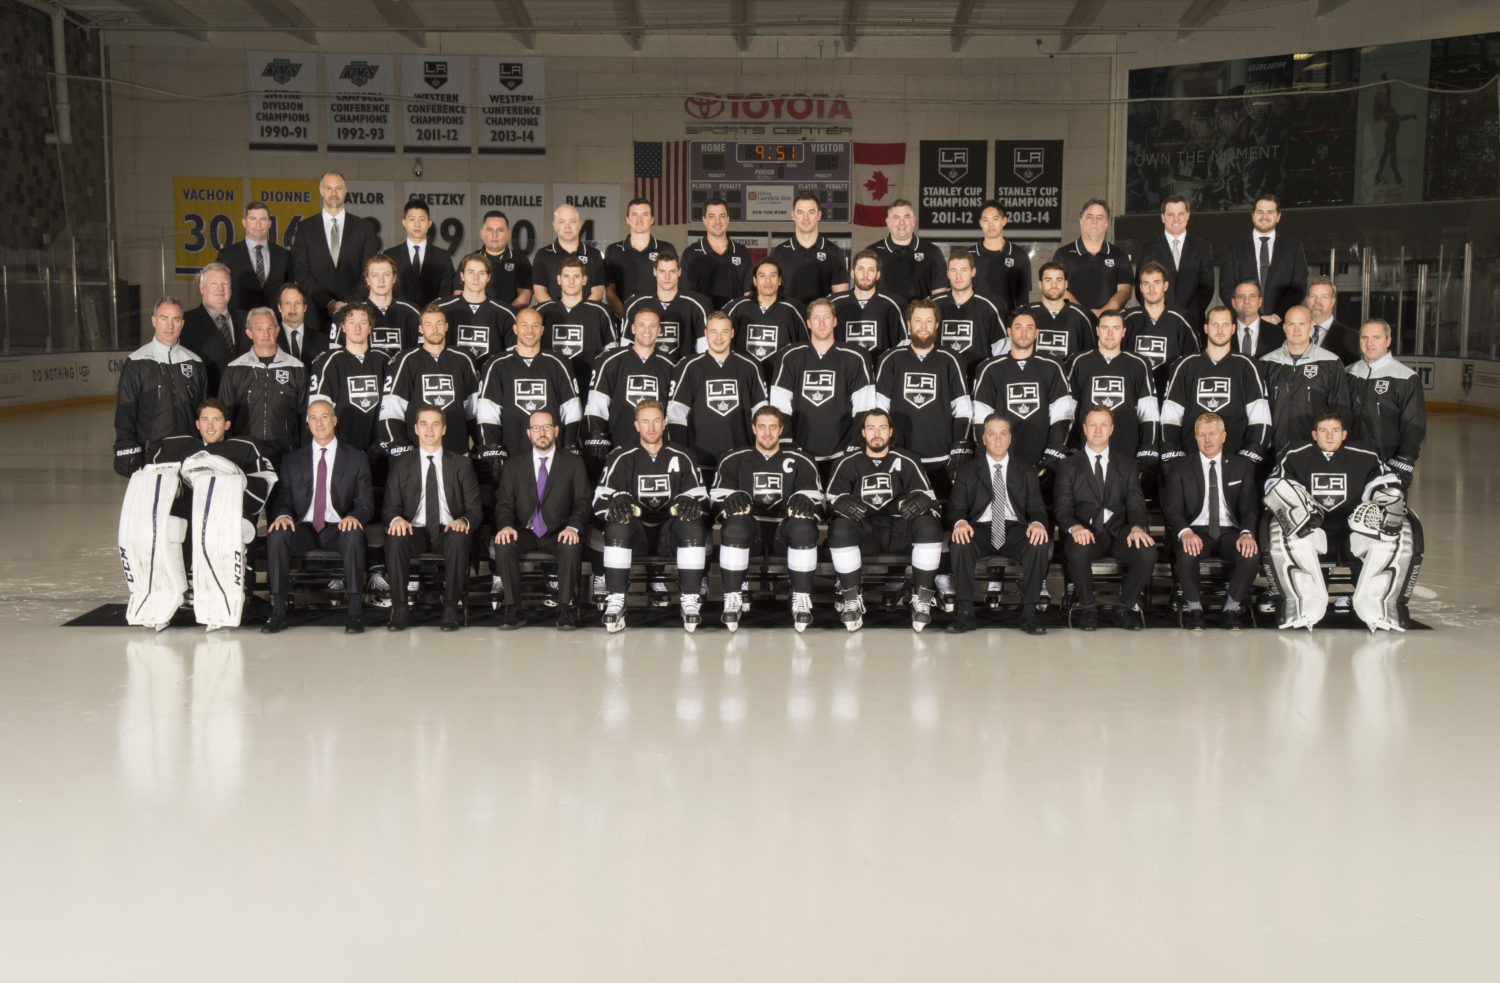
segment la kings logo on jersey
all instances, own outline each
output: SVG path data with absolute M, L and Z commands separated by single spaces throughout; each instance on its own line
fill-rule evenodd
M 660 399 L 658 381 L 656 377 L 648 375 L 631 375 L 626 378 L 626 401 L 633 407 L 640 403 L 644 398 Z
M 669 474 L 642 474 L 636 476 L 637 497 L 642 503 L 654 509 L 659 509 L 666 504 L 671 495 L 670 478 Z
M 1332 510 L 1343 504 L 1347 498 L 1347 476 L 1342 473 L 1314 473 L 1310 475 L 1311 483 L 1311 495 L 1325 509 Z
M 1165 337 L 1139 336 L 1135 340 L 1134 350 L 1136 354 L 1147 360 L 1155 369 L 1166 363 L 1167 345 Z
M 877 323 L 873 321 L 850 321 L 845 326 L 845 342 L 850 345 L 859 347 L 872 352 L 877 345 Z
M 954 352 L 965 352 L 972 346 L 974 334 L 973 329 L 973 322 L 969 320 L 946 320 L 941 323 L 940 345 L 944 348 Z
M 515 379 L 513 383 L 513 404 L 528 415 L 546 407 L 547 403 L 546 381 L 539 379 Z
M 1374 392 L 1379 395 L 1385 395 L 1389 390 L 1390 385 L 1389 380 L 1382 379 L 1375 382 L 1373 388 Z
M 488 326 L 458 325 L 457 347 L 473 352 L 477 357 L 488 351 L 490 339 Z
M 423 401 L 444 410 L 456 401 L 456 390 L 455 381 L 452 376 L 444 374 L 424 374 L 421 378 L 421 386 Z
M 773 506 L 781 500 L 783 493 L 783 474 L 776 472 L 752 472 L 752 495 L 756 502 L 764 506 Z
M 803 375 L 802 395 L 808 402 L 820 407 L 831 400 L 835 393 L 835 373 L 830 370 L 804 370 Z
M 729 379 L 725 380 L 706 380 L 706 397 L 708 405 L 712 410 L 722 416 L 727 416 L 734 412 L 740 405 L 740 399 L 737 380 Z
M 1125 403 L 1125 381 L 1123 377 L 1100 376 L 1093 379 L 1091 385 L 1091 400 L 1093 404 L 1104 406 L 1113 411 Z
M 1231 380 L 1224 377 L 1205 377 L 1198 380 L 1196 388 L 1196 396 L 1198 405 L 1211 412 L 1217 412 L 1231 402 Z
M 680 338 L 680 326 L 678 322 L 664 320 L 660 322 L 660 331 L 654 347 L 669 354 L 675 354 L 679 348 Z
M 1061 357 L 1066 357 L 1068 346 L 1068 338 L 1066 330 L 1048 329 L 1038 331 L 1036 347 L 1039 352 L 1050 355 Z
M 764 360 L 777 350 L 778 344 L 778 329 L 773 325 L 748 324 L 746 342 L 748 351 L 759 361 Z
M 381 401 L 376 376 L 351 376 L 346 379 L 346 393 L 348 402 L 363 412 L 370 412 Z
M 1023 419 L 1027 419 L 1041 409 L 1040 384 L 1032 382 L 1013 382 L 1006 385 L 1007 410 Z
M 191 379 L 194 373 L 193 366 L 191 363 L 181 363 L 180 367 L 183 378 Z
M 572 324 L 557 324 L 552 327 L 552 335 L 551 346 L 554 351 L 568 358 L 574 358 L 583 352 L 583 326 Z
M 1308 379 L 1312 379 L 1317 378 L 1319 366 L 1315 364 L 1310 364 L 1302 367 L 1303 375 Z
M 937 395 L 936 375 L 932 373 L 906 372 L 903 378 L 902 394 L 904 399 L 916 408 L 921 409 L 935 402 Z
M 394 354 L 400 352 L 401 347 L 400 329 L 393 327 L 373 328 L 370 339 L 370 348 L 374 350 Z
M 287 385 L 290 381 L 291 375 L 290 370 L 284 369 L 276 369 L 275 374 L 276 382 L 280 385 Z
M 877 511 L 883 508 L 893 500 L 892 476 L 888 473 L 882 472 L 876 472 L 861 476 L 860 493 L 860 499 Z

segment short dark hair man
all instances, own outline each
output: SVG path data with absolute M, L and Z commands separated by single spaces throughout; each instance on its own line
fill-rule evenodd
M 1308 268 L 1302 244 L 1276 232 L 1282 214 L 1276 195 L 1266 193 L 1258 196 L 1252 210 L 1252 235 L 1237 237 L 1224 247 L 1219 276 L 1219 291 L 1221 299 L 1230 297 L 1236 285 L 1248 280 L 1256 284 L 1262 296 L 1258 312 L 1262 321 L 1279 326 L 1287 310 L 1304 302 L 1308 284 Z
M 143 465 L 156 444 L 170 436 L 192 434 L 195 409 L 205 396 L 207 375 L 201 358 L 180 343 L 183 326 L 183 312 L 180 302 L 169 296 L 156 301 L 151 318 L 154 332 L 153 339 L 126 358 L 118 382 L 115 420 L 114 468 L 117 474 L 127 478 Z
M 1427 429 L 1427 420 L 1423 387 L 1417 374 L 1390 354 L 1392 340 L 1390 323 L 1378 318 L 1371 318 L 1361 328 L 1358 336 L 1363 358 L 1349 367 L 1352 423 L 1350 430 L 1353 439 L 1375 448 L 1406 488 L 1410 486 Z
M 397 272 L 395 296 L 420 309 L 430 303 L 445 300 L 454 293 L 456 280 L 454 264 L 448 251 L 432 242 L 429 235 L 433 225 L 426 199 L 412 198 L 404 205 L 402 225 L 407 234 L 404 241 L 385 250 L 385 254 L 393 259 Z
M 785 279 L 785 294 L 804 306 L 815 298 L 828 297 L 849 290 L 849 275 L 844 250 L 820 233 L 819 225 L 822 215 L 821 203 L 817 195 L 810 191 L 802 191 L 794 199 L 792 215 L 795 231 L 791 237 L 771 249 L 769 256 L 778 264 Z
M 1162 199 L 1160 208 L 1163 234 L 1150 238 L 1137 257 L 1138 277 L 1143 275 L 1146 264 L 1154 262 L 1164 268 L 1165 300 L 1167 307 L 1180 311 L 1187 316 L 1194 328 L 1205 323 L 1207 310 L 1215 293 L 1213 252 L 1210 243 L 1188 231 L 1190 205 L 1183 195 L 1171 194 Z
M 1067 268 L 1069 288 L 1068 298 L 1086 309 L 1095 317 L 1104 309 L 1123 309 L 1132 295 L 1133 274 L 1130 262 L 1124 251 L 1106 239 L 1111 216 L 1108 203 L 1098 198 L 1091 198 L 1084 204 L 1079 217 L 1080 237 L 1072 243 L 1060 247 L 1051 258 Z
M 244 237 L 218 251 L 214 261 L 227 267 L 231 277 L 231 308 L 242 310 L 272 306 L 276 303 L 281 285 L 291 282 L 290 251 L 270 238 L 271 220 L 267 206 L 262 202 L 250 202 L 245 207 L 242 222 Z

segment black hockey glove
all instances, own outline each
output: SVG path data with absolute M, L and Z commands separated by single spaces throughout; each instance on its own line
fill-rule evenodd
M 673 501 L 670 512 L 682 522 L 695 522 L 702 518 L 703 512 L 703 506 L 701 501 L 694 497 L 686 495 L 680 495 Z
M 789 517 L 801 519 L 816 520 L 819 514 L 818 502 L 806 493 L 796 493 L 788 501 L 786 510 Z
M 835 514 L 842 518 L 861 523 L 870 510 L 870 506 L 852 495 L 845 495 L 836 500 L 832 507 Z
M 588 433 L 581 439 L 583 455 L 594 461 L 601 461 L 608 457 L 613 448 L 612 442 L 607 435 L 600 433 Z
M 491 484 L 497 484 L 507 456 L 506 451 L 497 445 L 482 445 L 474 450 L 473 455 L 479 472 L 488 476 Z
M 607 506 L 605 517 L 608 522 L 619 524 L 628 524 L 636 513 L 634 500 L 628 493 L 618 492 L 610 499 Z
M 742 516 L 750 513 L 754 505 L 750 495 L 742 491 L 737 490 L 732 492 L 722 500 L 722 511 L 725 516 Z
M 116 443 L 114 447 L 114 469 L 119 476 L 128 478 L 144 464 L 144 448 L 132 442 L 127 441 Z
M 952 444 L 946 468 L 948 479 L 953 480 L 962 464 L 972 458 L 974 454 L 974 445 L 967 441 L 959 441 Z
M 937 514 L 937 501 L 929 492 L 922 490 L 915 490 L 910 492 L 901 499 L 898 506 L 903 516 L 910 520 L 918 518 L 926 514 Z

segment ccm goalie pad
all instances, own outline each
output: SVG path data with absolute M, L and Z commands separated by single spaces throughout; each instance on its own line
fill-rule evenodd
M 1354 612 L 1372 631 L 1385 630 L 1403 631 L 1399 606 L 1415 552 L 1413 526 L 1407 517 L 1404 499 L 1397 492 L 1393 498 L 1387 489 L 1380 489 L 1372 501 L 1360 504 L 1353 511 L 1349 519 L 1350 549 L 1353 555 L 1361 560 L 1362 565 L 1352 598 Z
M 1272 520 L 1269 527 L 1270 570 L 1285 603 L 1280 628 L 1311 628 L 1323 618 L 1327 610 L 1328 593 L 1319 562 L 1320 555 L 1328 550 L 1326 535 L 1320 527 L 1323 513 L 1308 491 L 1300 485 L 1285 479 L 1278 479 L 1267 488 L 1265 503 Z
M 240 468 L 226 458 L 200 451 L 188 458 L 181 466 L 182 479 L 193 489 L 192 530 L 194 609 L 196 620 L 210 630 L 240 625 L 245 595 L 246 545 L 254 536 L 254 527 L 241 517 L 246 479 Z
M 125 494 L 118 534 L 120 557 L 130 593 L 126 616 L 128 624 L 164 629 L 183 602 L 187 583 L 181 545 L 187 535 L 187 522 L 170 514 L 179 488 L 179 466 L 176 462 L 149 465 L 133 473 Z

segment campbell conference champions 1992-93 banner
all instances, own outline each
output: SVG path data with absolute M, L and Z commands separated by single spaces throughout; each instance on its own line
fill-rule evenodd
M 394 106 L 395 79 L 394 58 L 387 54 L 361 54 L 329 53 L 324 55 L 326 84 L 329 104 L 329 127 L 327 150 L 330 154 L 357 154 L 367 156 L 388 156 L 394 153 L 396 136 Z

